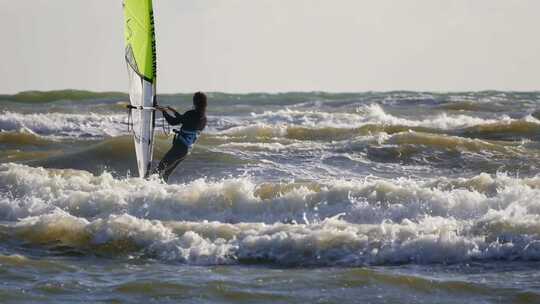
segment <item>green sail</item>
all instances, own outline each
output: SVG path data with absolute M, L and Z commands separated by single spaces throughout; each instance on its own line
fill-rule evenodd
M 157 104 L 156 95 L 156 63 L 155 38 L 152 5 L 152 0 L 124 0 L 123 5 L 125 17 L 125 56 L 127 67 L 129 86 L 131 126 L 137 161 L 137 165 L 140 177 L 147 177 L 151 171 L 153 155 L 155 120 L 155 108 Z
M 152 4 L 152 0 L 124 0 L 123 4 L 125 19 L 125 32 L 126 54 L 126 60 L 137 73 L 143 78 L 155 84 L 156 70 L 156 52 L 155 41 L 154 22 Z

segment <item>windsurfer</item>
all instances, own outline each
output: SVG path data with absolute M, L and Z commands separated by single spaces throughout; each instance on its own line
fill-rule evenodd
M 174 126 L 180 124 L 183 126 L 178 130 L 174 130 L 175 134 L 171 148 L 165 155 L 159 164 L 155 173 L 159 174 L 162 179 L 166 182 L 171 174 L 181 161 L 185 159 L 194 144 L 205 127 L 207 122 L 206 114 L 207 102 L 207 96 L 201 92 L 196 92 L 193 97 L 193 103 L 194 109 L 188 111 L 183 114 L 181 114 L 171 107 L 161 107 L 157 108 L 162 112 L 164 117 L 169 124 Z M 167 110 L 171 111 L 173 115 L 167 114 Z

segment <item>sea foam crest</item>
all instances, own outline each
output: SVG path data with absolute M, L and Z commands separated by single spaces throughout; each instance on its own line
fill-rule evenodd
M 402 118 L 400 118 L 385 112 L 381 106 L 377 104 L 372 104 L 357 108 L 357 113 L 358 113 L 364 116 L 366 121 L 372 123 L 391 125 L 399 125 L 430 128 L 446 130 L 455 129 L 490 123 L 494 123 L 500 121 L 507 121 L 511 119 L 507 116 L 502 116 L 498 119 L 489 119 L 459 114 L 461 115 L 449 115 L 445 113 L 418 120 L 413 120 Z
M 287 109 L 275 111 L 268 111 L 258 114 L 253 113 L 251 118 L 255 119 L 256 123 L 249 123 L 250 119 L 236 121 L 237 125 L 216 132 L 217 135 L 240 136 L 249 138 L 264 137 L 268 138 L 275 137 L 287 137 L 299 139 L 324 139 L 340 138 L 347 135 L 354 134 L 354 130 L 368 125 L 375 126 L 392 126 L 429 128 L 443 130 L 453 130 L 488 124 L 503 123 L 510 123 L 516 120 L 504 115 L 496 119 L 488 119 L 465 115 L 449 115 L 444 113 L 430 117 L 424 117 L 417 120 L 398 117 L 388 113 L 378 104 L 371 104 L 357 108 L 356 113 L 324 112 L 315 110 L 311 111 L 294 109 Z M 323 134 L 310 132 L 322 130 Z M 532 119 L 528 117 L 523 119 Z
M 405 179 L 389 180 L 337 181 L 326 184 L 310 183 L 255 183 L 248 178 L 232 178 L 214 182 L 197 180 L 187 184 L 167 185 L 155 180 L 146 181 L 134 178 L 116 179 L 107 173 L 96 176 L 83 171 L 42 169 L 15 164 L 1 164 L 0 169 L 0 214 L 3 221 L 11 221 L 6 232 L 13 238 L 36 243 L 59 243 L 78 250 L 110 255 L 121 254 L 149 256 L 195 264 L 215 264 L 236 263 L 253 260 L 284 265 L 346 265 L 402 263 L 443 263 L 468 261 L 472 259 L 540 259 L 540 240 L 538 236 L 540 217 L 540 181 L 539 177 L 522 179 L 501 175 L 482 174 L 472 178 L 440 178 L 422 182 Z M 6 227 L 0 227 L 5 234 Z
M 255 261 L 283 265 L 343 265 L 350 266 L 370 264 L 380 265 L 418 263 L 453 263 L 474 260 L 540 260 L 539 238 L 530 232 L 539 226 L 523 228 L 519 231 L 512 230 L 502 234 L 496 231 L 498 224 L 493 227 L 460 221 L 452 218 L 426 217 L 417 222 L 405 220 L 400 223 L 387 222 L 375 225 L 349 223 L 336 217 L 312 224 L 254 223 L 229 224 L 217 222 L 169 222 L 151 221 L 124 214 L 88 221 L 57 211 L 50 214 L 24 219 L 11 228 L 13 235 L 20 239 L 41 244 L 52 242 L 84 252 L 106 255 L 138 255 L 193 264 L 229 264 Z M 517 218 L 506 218 L 504 224 L 513 225 Z
M 445 113 L 417 120 L 401 118 L 386 112 L 380 104 L 370 104 L 356 108 L 356 113 L 324 112 L 315 110 L 311 111 L 306 111 L 287 109 L 275 111 L 267 111 L 260 114 L 252 114 L 252 117 L 257 119 L 257 121 L 269 124 L 281 124 L 320 128 L 330 127 L 337 128 L 343 128 L 360 127 L 367 124 L 401 125 L 406 126 L 418 126 L 441 129 L 451 129 L 462 128 L 477 125 L 509 120 L 508 116 L 502 116 L 498 119 L 487 119 L 465 115 L 449 115 Z
M 17 164 L 1 164 L 0 169 L 1 196 L 0 207 L 0 220 L 9 220 L 50 213 L 58 208 L 73 215 L 90 219 L 101 218 L 113 214 L 128 213 L 136 217 L 160 220 L 191 221 L 208 220 L 226 222 L 311 222 L 342 214 L 344 219 L 352 223 L 378 223 L 386 220 L 401 221 L 405 219 L 416 220 L 426 215 L 458 218 L 465 220 L 474 219 L 492 210 L 503 210 L 512 204 L 524 207 L 532 214 L 540 213 L 540 178 L 519 179 L 502 175 L 494 176 L 483 174 L 467 179 L 434 179 L 422 182 L 405 179 L 388 180 L 380 179 L 354 180 L 336 180 L 323 183 L 307 182 L 256 183 L 250 177 L 230 178 L 214 181 L 199 179 L 186 184 L 167 185 L 156 179 L 146 180 L 135 178 L 116 179 L 106 172 L 96 176 L 84 171 L 35 168 Z
M 60 138 L 71 137 L 83 138 L 106 137 L 116 136 L 127 133 L 126 120 L 126 115 L 119 114 L 117 115 L 104 115 L 91 113 L 87 114 L 75 114 L 55 113 L 39 114 L 35 113 L 31 114 L 27 114 L 5 111 L 0 116 L 0 130 L 7 131 L 16 131 L 23 129 L 39 135 L 56 137 Z
M 267 137 L 265 138 L 277 137 L 306 138 L 311 139 L 340 137 L 352 132 L 352 130 L 368 125 L 385 126 L 420 127 L 447 130 L 459 129 L 500 123 L 507 124 L 518 121 L 540 124 L 537 119 L 529 115 L 520 120 L 512 119 L 504 115 L 496 119 L 486 119 L 478 117 L 463 115 L 449 115 L 444 113 L 431 117 L 425 117 L 417 120 L 399 117 L 388 113 L 378 104 L 371 104 L 357 108 L 356 113 L 325 112 L 316 110 L 297 110 L 287 109 L 275 111 L 269 111 L 244 117 L 228 118 L 210 116 L 209 128 L 204 133 L 220 136 L 238 136 L 250 138 Z M 98 114 L 94 113 L 84 114 L 51 113 L 43 114 L 25 114 L 14 112 L 4 111 L 0 117 L 0 130 L 7 131 L 17 131 L 22 129 L 39 135 L 63 138 L 101 138 L 128 134 L 126 114 Z M 323 130 L 323 135 L 311 134 L 309 130 Z

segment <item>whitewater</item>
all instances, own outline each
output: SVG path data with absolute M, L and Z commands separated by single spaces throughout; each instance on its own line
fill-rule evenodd
M 0 296 L 7 302 L 71 302 L 83 299 L 92 302 L 170 302 L 200 296 L 196 303 L 238 301 L 268 303 L 347 302 L 353 299 L 363 303 L 460 303 L 465 300 L 482 303 L 540 303 L 540 161 L 540 92 L 486 92 L 450 93 L 413 92 L 237 94 L 209 93 L 209 126 L 187 160 L 180 165 L 167 184 L 155 177 L 145 181 L 136 177 L 136 163 L 124 106 L 125 95 L 119 93 L 103 94 L 40 93 L 0 96 L 0 279 Z M 170 146 L 171 132 L 158 115 L 155 156 L 157 162 Z M 160 103 L 184 110 L 190 109 L 190 94 L 160 95 Z

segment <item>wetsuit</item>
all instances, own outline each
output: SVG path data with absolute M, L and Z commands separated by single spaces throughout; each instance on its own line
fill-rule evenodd
M 191 110 L 186 112 L 182 115 L 175 111 L 173 117 L 164 111 L 163 116 L 170 125 L 177 125 L 182 124 L 181 130 L 173 130 L 176 132 L 171 149 L 167 152 L 159 164 L 156 172 L 166 181 L 180 162 L 184 160 L 193 144 L 196 142 L 201 131 L 205 128 L 207 120 L 205 115 L 195 110 Z

